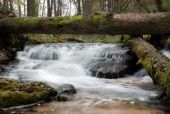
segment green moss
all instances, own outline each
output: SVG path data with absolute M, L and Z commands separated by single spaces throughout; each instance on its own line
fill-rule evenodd
M 28 17 L 26 18 L 17 18 L 16 20 L 16 24 L 19 25 L 24 25 L 22 26 L 27 25 L 39 25 L 41 23 L 41 19 L 36 17 L 35 18 L 31 17 L 30 18 Z M 9 20 L 10 22 L 10 19 Z
M 146 41 L 149 41 L 151 37 L 151 35 L 143 35 L 143 39 Z
M 0 78 L 0 107 L 9 107 L 13 106 L 24 105 L 28 104 L 33 103 L 44 100 L 48 100 L 51 97 L 57 95 L 57 91 L 55 89 L 51 88 L 45 84 L 44 83 L 36 82 L 29 83 L 24 83 L 20 81 L 11 80 L 5 79 Z
M 94 21 L 92 22 L 105 22 L 106 20 L 106 16 L 102 15 L 94 15 L 93 18 Z

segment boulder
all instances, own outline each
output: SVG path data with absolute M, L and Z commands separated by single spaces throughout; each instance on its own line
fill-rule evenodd
M 132 53 L 129 50 L 128 52 L 120 55 L 121 54 L 114 55 L 116 54 L 112 54 L 104 55 L 105 57 L 104 59 L 98 60 L 99 61 L 92 65 L 93 67 L 90 68 L 91 74 L 92 76 L 100 78 L 115 79 L 122 77 L 123 77 L 128 74 L 135 73 L 133 72 L 141 66 L 136 66 L 137 60 L 138 60 L 136 56 Z
M 52 98 L 50 97 L 54 97 L 58 94 L 57 90 L 56 90 L 41 82 L 25 82 L 13 80 L 5 79 L 0 78 L 0 107 L 2 108 L 6 107 L 10 107 L 29 104 L 35 103 L 41 101 L 49 100 Z

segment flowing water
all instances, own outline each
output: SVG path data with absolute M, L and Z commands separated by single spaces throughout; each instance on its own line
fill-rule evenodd
M 130 76 L 126 76 L 123 78 L 115 79 L 111 79 L 97 78 L 98 71 L 105 69 L 103 66 L 110 65 L 112 69 L 107 72 L 116 73 L 120 69 L 125 69 L 128 65 L 127 60 L 130 57 L 126 54 L 129 50 L 128 48 L 123 46 L 120 44 L 85 44 L 70 43 L 66 44 L 52 44 L 30 45 L 26 46 L 24 50 L 17 53 L 17 62 L 11 63 L 9 72 L 7 72 L 8 78 L 18 79 L 19 80 L 40 81 L 44 82 L 55 88 L 62 84 L 71 84 L 75 86 L 77 93 L 72 101 L 64 102 L 60 102 L 54 101 L 49 103 L 45 103 L 32 108 L 29 110 L 19 110 L 18 113 L 37 114 L 102 114 L 106 113 L 117 114 L 132 114 L 132 112 L 135 114 L 165 114 L 162 107 L 159 103 L 160 102 L 150 99 L 156 96 L 160 93 L 160 89 L 156 86 L 152 84 L 152 81 L 144 69 L 141 70 Z M 96 71 L 96 75 L 92 76 L 92 68 L 94 71 L 94 67 Z M 100 64 L 105 63 L 107 64 Z

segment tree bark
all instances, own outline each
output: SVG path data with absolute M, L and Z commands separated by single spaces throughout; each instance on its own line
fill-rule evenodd
M 22 17 L 21 9 L 21 5 L 19 3 L 18 6 L 19 17 Z M 20 0 L 18 0 L 18 1 L 19 1 Z
M 130 44 L 131 42 L 132 48 L 133 50 L 139 59 L 138 63 L 142 64 L 143 66 L 146 70 L 150 76 L 153 80 L 154 83 L 158 85 L 164 90 L 166 97 L 170 98 L 170 61 L 167 57 L 163 55 L 153 46 L 139 37 L 135 37 L 137 38 L 132 38 Z
M 48 17 L 52 17 L 53 6 L 54 4 L 54 0 L 48 0 L 47 3 L 47 15 Z
M 88 20 L 92 19 L 93 7 L 93 0 L 84 0 L 83 5 L 83 15 L 86 20 Z
M 30 17 L 37 17 L 38 15 L 38 1 L 36 0 L 27 0 L 27 16 Z
M 113 16 L 107 17 L 109 16 L 104 16 L 98 15 L 93 17 L 93 19 L 87 21 L 83 19 L 84 18 L 79 16 L 77 17 L 75 16 L 70 18 L 66 17 L 58 17 L 44 18 L 40 18 L 36 17 L 36 18 L 31 17 L 27 18 L 17 18 L 1 19 L 0 22 L 0 33 L 5 33 L 9 32 L 14 33 L 39 33 L 54 34 L 52 33 L 61 34 L 108 34 L 112 35 L 125 34 L 133 35 L 144 34 L 162 35 L 166 34 L 170 35 L 170 12 L 166 12 L 168 13 L 149 13 L 137 14 L 131 13 L 133 14 L 116 14 Z
M 77 13 L 78 11 L 77 15 L 81 15 L 81 0 L 77 0 L 77 5 L 78 3 L 77 7 L 78 5 L 77 9 Z
M 157 12 L 161 12 L 165 10 L 162 8 L 162 0 L 153 0 L 155 1 L 156 9 L 157 7 Z

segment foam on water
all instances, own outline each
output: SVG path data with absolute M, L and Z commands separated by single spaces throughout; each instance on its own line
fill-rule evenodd
M 140 71 L 132 77 L 129 77 L 115 80 L 113 79 L 110 80 L 106 79 L 99 79 L 90 75 L 91 74 L 89 69 L 95 66 L 96 63 L 100 62 L 104 59 L 111 59 L 114 61 L 113 70 L 115 65 L 121 64 L 125 66 L 125 61 L 123 56 L 129 49 L 121 45 L 115 44 L 43 44 L 39 45 L 30 45 L 26 46 L 24 50 L 19 52 L 16 57 L 19 62 L 10 66 L 16 66 L 6 74 L 10 76 L 7 78 L 11 78 L 24 80 L 41 81 L 45 82 L 51 86 L 55 87 L 59 84 L 73 84 L 79 91 L 84 90 L 88 91 L 92 94 L 98 94 L 105 98 L 111 99 L 128 100 L 134 100 L 147 101 L 150 96 L 156 96 L 158 91 L 154 90 L 147 90 L 135 85 L 139 84 L 152 83 L 152 81 L 147 75 L 144 70 Z

